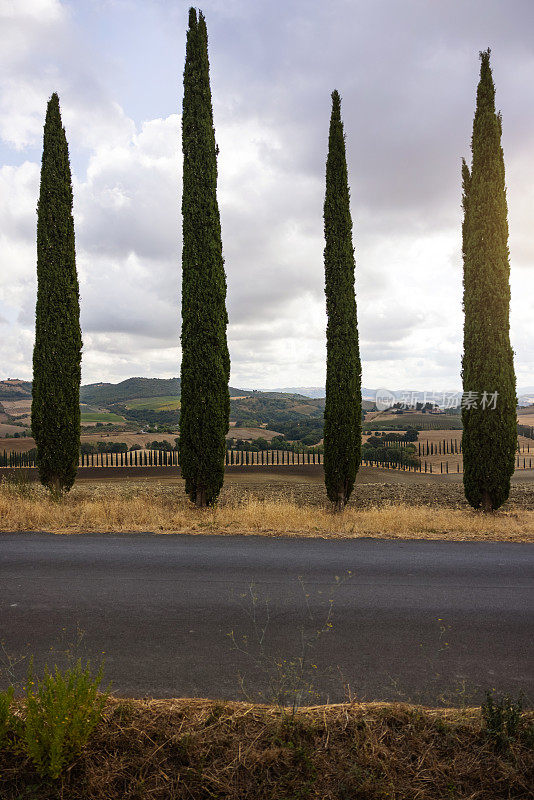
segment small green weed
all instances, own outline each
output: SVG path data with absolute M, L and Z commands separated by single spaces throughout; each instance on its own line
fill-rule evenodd
M 98 687 L 102 679 L 102 667 L 93 677 L 89 664 L 83 669 L 80 658 L 74 666 L 69 668 L 63 674 L 56 665 L 53 673 L 45 666 L 44 676 L 39 682 L 33 679 L 33 664 L 31 660 L 26 691 L 26 719 L 23 733 L 26 752 L 42 777 L 57 779 L 65 766 L 71 763 L 83 747 L 100 719 L 107 694 L 98 694 Z
M 523 699 L 521 694 L 516 701 L 508 695 L 497 695 L 487 690 L 486 695 L 486 702 L 481 705 L 482 716 L 485 723 L 487 736 L 491 739 L 498 750 L 504 751 L 509 749 L 510 743 L 518 739 L 522 732 L 522 721 Z
M 11 685 L 6 692 L 0 692 L 0 747 L 1 747 L 8 733 L 13 727 L 13 716 L 11 710 L 11 704 L 14 694 L 14 690 Z

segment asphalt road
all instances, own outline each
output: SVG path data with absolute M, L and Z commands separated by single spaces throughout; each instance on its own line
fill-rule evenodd
M 409 700 L 413 702 L 457 704 L 478 702 L 487 688 L 517 694 L 521 689 L 534 701 L 533 623 L 534 545 L 525 544 L 364 540 L 334 541 L 287 538 L 129 534 L 60 535 L 19 533 L 0 535 L 0 682 L 23 680 L 30 652 L 39 671 L 45 662 L 63 664 L 76 655 L 105 660 L 105 674 L 115 694 L 125 696 L 198 696 L 233 699 L 267 699 L 282 688 L 303 703 L 344 700 L 348 693 L 361 700 Z M 303 656 L 305 666 L 300 679 L 298 663 Z

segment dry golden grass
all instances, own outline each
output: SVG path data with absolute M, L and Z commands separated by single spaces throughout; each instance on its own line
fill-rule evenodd
M 110 698 L 102 719 L 84 751 L 56 785 L 39 780 L 29 761 L 8 747 L 0 750 L 0 795 L 3 800 L 184 800 L 215 798 L 230 800 L 406 800 L 443 800 L 448 797 L 475 800 L 526 799 L 534 782 L 532 750 L 529 746 L 528 729 L 534 714 L 523 713 L 521 733 L 505 752 L 498 750 L 485 730 L 479 709 L 437 710 L 391 703 L 351 703 L 300 709 L 293 715 L 281 709 L 242 703 L 224 703 L 205 700 L 122 700 Z
M 534 510 L 512 510 L 486 515 L 469 510 L 402 503 L 387 503 L 367 508 L 347 508 L 343 514 L 334 514 L 326 507 L 296 503 L 289 493 L 279 499 L 261 499 L 249 493 L 236 493 L 227 497 L 226 501 L 211 509 L 197 511 L 178 491 L 156 486 L 144 489 L 107 485 L 88 490 L 76 488 L 59 503 L 50 499 L 42 487 L 35 485 L 15 487 L 5 483 L 0 486 L 0 531 L 49 531 L 58 533 L 151 531 L 160 533 L 285 535 L 330 538 L 351 538 L 365 536 L 390 539 L 482 540 L 534 542 Z

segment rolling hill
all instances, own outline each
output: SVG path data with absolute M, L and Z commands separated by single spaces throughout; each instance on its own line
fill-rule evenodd
M 107 406 L 116 403 L 128 403 L 132 401 L 162 397 L 167 399 L 171 398 L 180 399 L 180 378 L 165 379 L 153 378 L 133 377 L 116 384 L 108 383 L 98 383 L 83 385 L 80 392 L 81 401 L 91 405 Z M 251 394 L 248 390 L 237 389 L 229 386 L 230 395 L 243 395 Z

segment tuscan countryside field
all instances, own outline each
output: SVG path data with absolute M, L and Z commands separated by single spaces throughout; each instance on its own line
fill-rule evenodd
M 13 800 L 522 800 L 534 797 L 534 401 L 532 197 L 532 87 L 534 6 L 526 0 L 424 4 L 408 1 L 207 3 L 201 10 L 182 1 L 0 0 L 0 459 L 0 799 Z

